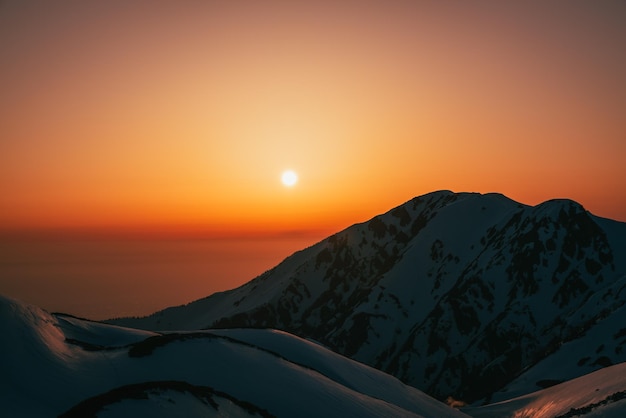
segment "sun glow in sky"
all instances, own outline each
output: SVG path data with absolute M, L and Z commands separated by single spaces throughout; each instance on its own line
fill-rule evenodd
M 273 233 L 320 230 L 332 233 L 432 190 L 499 192 L 529 205 L 557 197 L 574 198 L 595 214 L 626 221 L 626 24 L 626 5 L 623 1 L 487 2 L 421 2 L 151 1 L 125 2 L 10 0 L 0 2 L 0 229 L 79 228 L 202 232 L 210 234 Z M 276 181 L 276 173 L 288 164 L 307 180 L 289 189 Z
M 298 181 L 298 177 L 296 173 L 292 170 L 287 170 L 282 173 L 281 177 L 281 181 L 285 186 L 290 187 L 294 186 Z

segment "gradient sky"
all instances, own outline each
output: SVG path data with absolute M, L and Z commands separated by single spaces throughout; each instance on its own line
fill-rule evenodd
M 61 1 L 4 0 L 0 6 L 0 229 L 77 228 L 111 228 L 197 231 L 231 233 L 338 230 L 385 211 L 417 195 L 436 190 L 499 192 L 524 203 L 535 204 L 551 198 L 573 198 L 597 215 L 626 220 L 626 1 L 522 1 L 518 2 L 412 1 L 401 2 L 347 1 Z M 298 172 L 301 181 L 291 189 L 280 185 L 280 173 L 288 167 Z

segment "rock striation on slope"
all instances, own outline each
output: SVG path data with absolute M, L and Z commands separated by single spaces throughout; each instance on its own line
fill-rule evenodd
M 626 224 L 596 217 L 572 200 L 552 200 L 533 207 L 522 205 L 500 194 L 457 193 L 441 191 L 421 196 L 361 224 L 357 224 L 285 259 L 282 263 L 239 288 L 210 296 L 187 305 L 167 309 L 144 318 L 127 318 L 110 321 L 121 325 L 156 330 L 212 328 L 275 328 L 318 341 L 340 353 L 380 369 L 440 399 L 450 396 L 471 402 L 492 397 L 495 392 L 511 390 L 519 395 L 626 360 L 626 327 L 621 321 L 626 294 Z M 532 368 L 549 360 L 553 367 Z

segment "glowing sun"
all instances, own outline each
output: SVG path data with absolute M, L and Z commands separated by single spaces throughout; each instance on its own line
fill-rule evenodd
M 283 172 L 281 177 L 281 181 L 285 186 L 290 187 L 294 186 L 297 182 L 298 181 L 298 177 L 296 173 L 292 170 L 287 170 Z

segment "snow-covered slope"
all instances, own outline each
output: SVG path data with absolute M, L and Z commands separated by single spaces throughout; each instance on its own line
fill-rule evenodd
M 472 402 L 516 396 L 626 360 L 626 350 L 622 350 L 625 332 L 619 321 L 626 297 L 626 224 L 596 217 L 572 200 L 552 200 L 533 207 L 522 205 L 498 194 L 456 193 L 441 191 L 418 197 L 369 221 L 351 227 L 289 257 L 278 266 L 237 289 L 213 295 L 185 306 L 170 308 L 145 318 L 118 319 L 111 323 L 151 330 L 260 327 L 281 329 L 306 338 L 317 340 L 335 351 L 385 371 L 440 399 L 451 396 Z
M 481 407 L 473 408 L 466 408 L 465 412 L 476 418 L 558 418 L 583 417 L 623 418 L 626 413 L 626 363 L 621 363 L 555 386 L 528 395 Z
M 57 314 L 52 315 L 36 307 L 0 296 L 0 330 L 2 337 L 0 348 L 0 403 L 3 417 L 97 417 L 175 416 L 196 417 L 217 416 L 242 417 L 259 416 L 344 417 L 348 416 L 371 417 L 395 416 L 402 417 L 461 417 L 466 415 L 435 400 L 389 375 L 336 354 L 315 343 L 282 332 L 251 330 L 228 330 L 162 334 L 101 324 Z
M 54 416 L 84 398 L 111 388 L 116 380 L 116 370 L 109 366 L 105 357 L 97 351 L 89 352 L 72 343 L 79 335 L 84 347 L 109 346 L 130 344 L 158 334 L 150 332 L 118 328 L 62 316 L 54 316 L 36 307 L 0 296 L 0 402 L 4 416 Z

